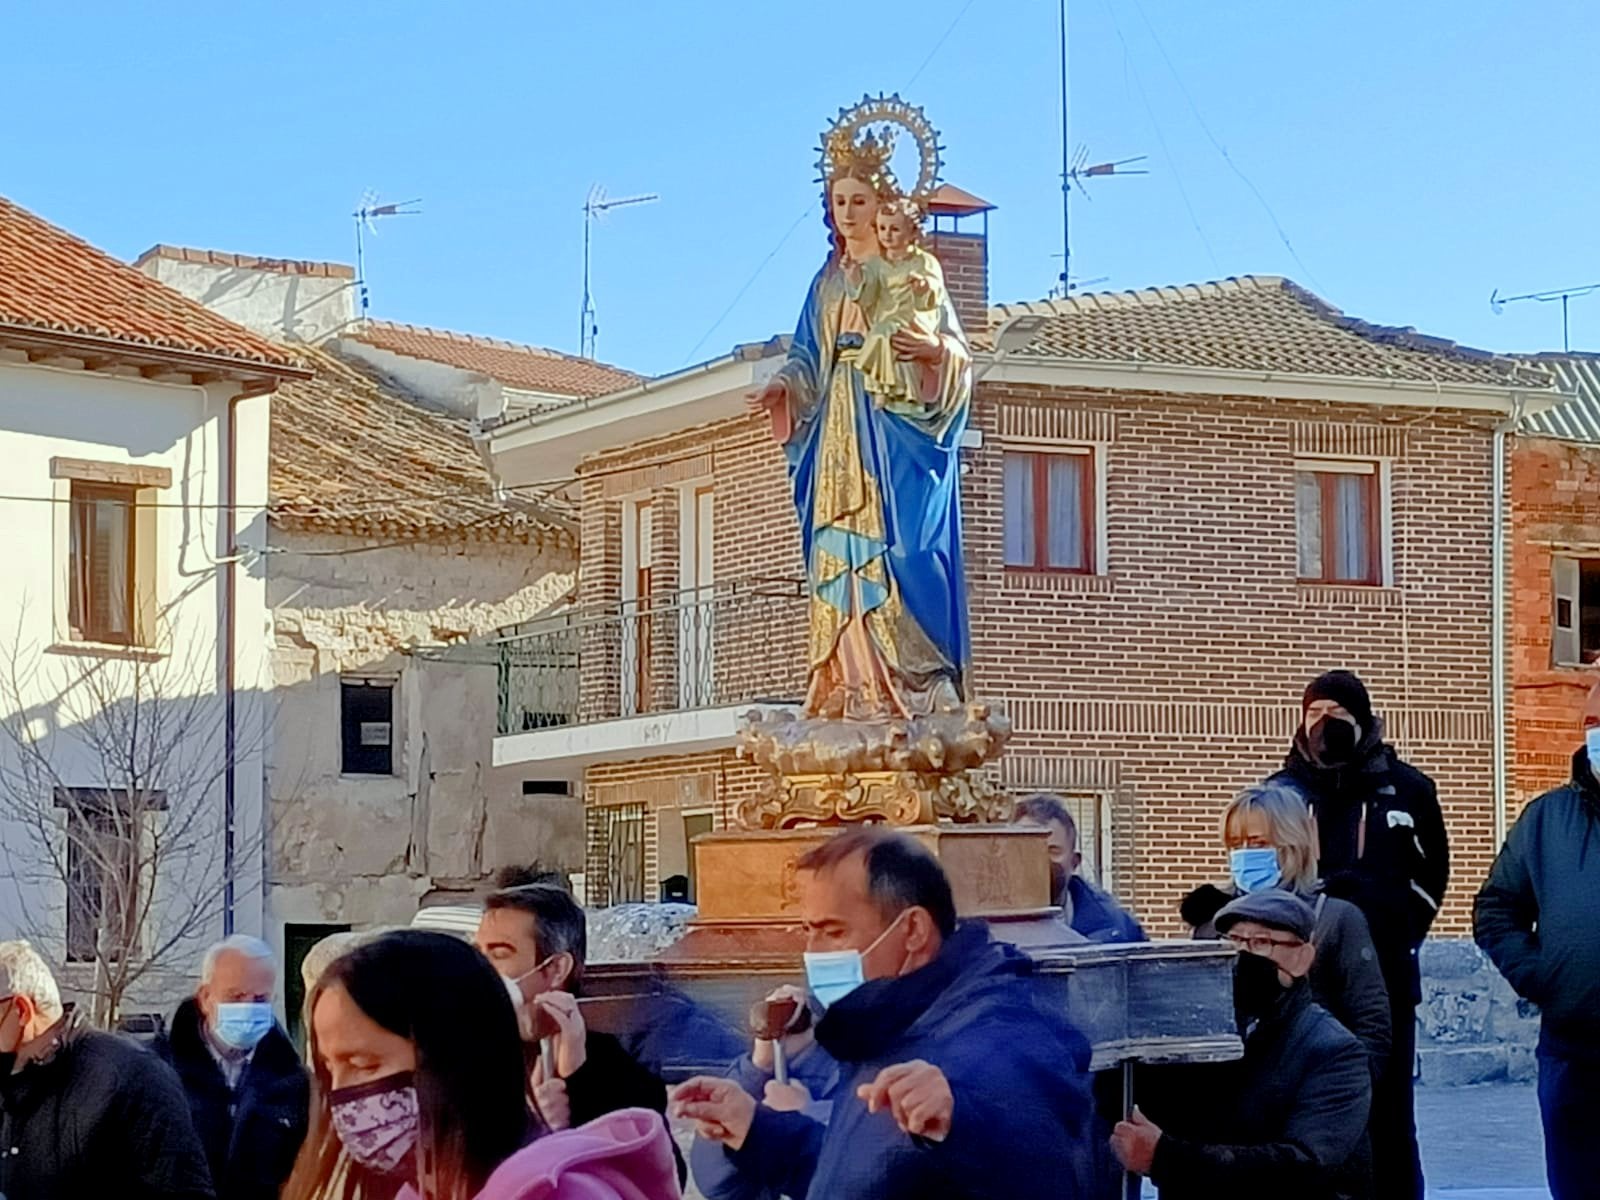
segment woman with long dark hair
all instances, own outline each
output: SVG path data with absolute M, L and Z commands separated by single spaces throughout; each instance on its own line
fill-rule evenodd
M 532 1142 L 517 1021 L 507 990 L 496 970 L 471 946 L 449 935 L 406 929 L 357 946 L 328 966 L 307 999 L 309 1056 L 315 1077 L 310 1130 L 283 1200 L 521 1200 L 525 1197 L 562 1197 L 569 1181 L 582 1195 L 633 1200 L 670 1200 L 678 1195 L 671 1148 L 658 1114 L 625 1109 L 591 1124 Z

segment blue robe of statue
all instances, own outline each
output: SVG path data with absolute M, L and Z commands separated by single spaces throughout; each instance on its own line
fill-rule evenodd
M 810 596 L 810 678 L 806 703 L 807 714 L 864 720 L 922 715 L 959 708 L 970 650 L 961 548 L 958 449 L 967 422 L 971 388 L 970 353 L 948 296 L 941 296 L 938 330 L 943 358 L 925 369 L 921 398 L 882 405 L 868 393 L 853 360 L 867 326 L 836 255 L 814 278 L 781 378 L 786 382 L 792 430 L 785 446 L 802 535 Z

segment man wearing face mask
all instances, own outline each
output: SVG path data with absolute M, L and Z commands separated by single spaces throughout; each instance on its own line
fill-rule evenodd
M 1574 754 L 1571 782 L 1531 801 L 1514 824 L 1475 903 L 1474 937 L 1519 995 L 1540 1006 L 1539 1093 L 1544 1128 L 1548 1182 L 1555 1200 L 1595 1197 L 1600 1186 L 1600 1141 L 1594 1134 L 1600 1119 L 1600 775 L 1600 683 L 1590 690 L 1584 709 L 1585 745 Z
M 249 935 L 234 935 L 212 946 L 204 957 L 199 988 L 176 1010 L 169 1035 L 157 1048 L 179 1074 L 220 1200 L 274 1200 L 289 1176 L 308 1126 L 309 1078 L 289 1038 L 276 1021 L 271 1003 L 277 974 L 271 947 Z
M 568 891 L 551 883 L 505 888 L 489 894 L 474 942 L 505 980 L 521 1024 L 535 1109 L 543 1124 L 551 1130 L 575 1128 L 605 1114 L 627 1108 L 644 1108 L 665 1114 L 667 1089 L 661 1079 L 632 1057 L 614 1036 L 587 1029 L 575 998 L 581 987 L 587 944 L 586 915 Z M 686 1167 L 679 1158 L 679 1178 L 686 1178 Z M 548 1055 L 540 1041 L 548 1041 Z
M 995 942 L 983 922 L 958 923 L 948 881 L 933 855 L 903 834 L 862 826 L 834 836 L 799 860 L 806 974 L 813 1001 L 825 1010 L 815 1029 L 816 1043 L 839 1063 L 842 1078 L 826 1126 L 807 1114 L 761 1105 L 735 1080 L 701 1076 L 674 1089 L 674 1113 L 694 1123 L 698 1137 L 719 1143 L 735 1167 L 770 1193 L 816 1200 L 976 1200 L 1002 1194 L 1013 1200 L 1043 1200 L 1087 1196 L 1092 1167 L 1086 1042 L 1065 1020 L 1037 1003 L 1030 981 L 1032 962 L 1011 947 Z
M 1061 918 L 1075 933 L 1092 942 L 1142 942 L 1148 939 L 1136 919 L 1123 909 L 1114 897 L 1094 885 L 1080 874 L 1082 855 L 1078 848 L 1077 823 L 1060 797 L 1040 792 L 1017 802 L 1014 818 L 1018 823 L 1042 826 L 1048 832 L 1047 847 L 1051 875 L 1052 903 L 1061 908 Z
M 129 1039 L 85 1027 L 77 1016 L 67 1013 L 50 970 L 28 942 L 0 941 L 0 1195 L 10 1200 L 76 1200 L 111 1196 L 131 1200 L 208 1200 L 214 1195 L 206 1164 L 180 1085 L 169 1067 L 148 1050 Z
M 1355 903 L 1366 917 L 1391 1004 L 1391 1052 L 1373 1096 L 1373 1154 L 1376 1195 L 1384 1200 L 1421 1200 L 1424 1189 L 1414 1119 L 1415 1008 L 1421 997 L 1417 952 L 1442 903 L 1449 872 L 1447 837 L 1433 780 L 1402 761 L 1383 739 L 1383 720 L 1374 714 L 1365 685 L 1349 671 L 1331 671 L 1312 681 L 1303 695 L 1303 718 L 1285 769 L 1270 782 L 1290 782 L 1305 798 L 1317 825 L 1320 874 L 1328 894 Z
M 1356 1200 L 1372 1195 L 1366 1132 L 1372 1086 L 1365 1051 L 1355 1037 L 1312 1000 L 1308 978 L 1317 951 L 1311 941 L 1316 915 L 1300 897 L 1270 888 L 1232 901 L 1216 916 L 1217 929 L 1240 950 L 1235 963 L 1235 1007 L 1245 1051 L 1241 1061 L 1211 1066 L 1159 1069 L 1139 1082 L 1144 1105 L 1112 1132 L 1112 1150 L 1126 1169 L 1152 1178 L 1164 1200 L 1267 1195 L 1312 1200 Z

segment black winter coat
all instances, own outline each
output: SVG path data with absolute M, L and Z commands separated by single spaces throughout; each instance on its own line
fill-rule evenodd
M 83 1029 L 70 1016 L 62 1025 L 51 1050 L 19 1072 L 0 1078 L 0 1194 L 11 1200 L 93 1200 L 106 1196 L 123 1200 L 207 1200 L 214 1196 L 207 1167 L 179 1082 L 171 1069 L 149 1050 L 118 1035 Z
M 1389 1058 L 1392 1040 L 1391 1006 L 1365 917 L 1353 904 L 1315 892 L 1301 895 L 1318 915 L 1312 939 L 1316 946 L 1316 956 L 1309 977 L 1313 998 L 1362 1042 L 1368 1053 L 1374 1082 L 1380 1077 Z M 1205 885 L 1189 894 L 1183 905 L 1185 919 L 1195 919 L 1194 938 L 1199 939 L 1217 938 L 1214 922 L 1215 912 L 1240 894 L 1234 890 Z
M 177 1008 L 168 1037 L 157 1045 L 158 1052 L 175 1068 L 185 1091 L 196 1130 L 205 1152 L 219 1200 L 275 1200 L 288 1176 L 307 1130 L 309 1103 L 309 1078 L 289 1037 L 277 1026 L 259 1043 L 241 1077 L 238 1092 L 230 1092 L 222 1071 L 206 1044 L 202 1013 L 192 997 Z
M 1429 777 L 1398 759 L 1394 749 L 1382 741 L 1382 723 L 1374 720 L 1349 766 L 1328 769 L 1311 762 L 1302 730 L 1283 770 L 1270 781 L 1290 783 L 1305 796 L 1317 820 L 1320 842 L 1319 875 L 1330 895 L 1353 902 L 1364 913 L 1392 1000 L 1421 1001 L 1416 953 L 1442 904 L 1449 873 L 1448 843 L 1435 785 Z
M 1371 1166 L 1366 1134 L 1372 1086 L 1366 1056 L 1359 1042 L 1312 999 L 1308 986 L 1303 982 L 1286 992 L 1276 1011 L 1247 1028 L 1242 1060 L 1202 1067 L 1161 1068 L 1139 1079 L 1140 1108 L 1162 1131 L 1150 1173 L 1164 1200 L 1215 1200 L 1226 1197 L 1293 1197 L 1297 1200 L 1358 1200 L 1371 1194 Z
M 1541 1007 L 1541 1050 L 1556 1056 L 1600 1063 L 1600 784 L 1593 775 L 1586 750 L 1574 755 L 1572 782 L 1532 801 L 1511 830 L 1475 902 L 1474 937 L 1517 992 Z

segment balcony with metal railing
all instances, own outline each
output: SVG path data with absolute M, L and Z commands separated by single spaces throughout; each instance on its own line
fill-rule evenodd
M 497 746 L 496 761 L 522 761 L 551 739 L 526 740 L 522 735 L 564 731 L 570 742 L 571 727 L 718 710 L 759 703 L 798 703 L 805 688 L 807 621 L 805 586 L 801 580 L 758 578 L 717 582 L 711 586 L 582 609 L 504 629 L 491 640 L 498 676 L 498 732 L 502 743 L 514 738 L 523 748 Z

